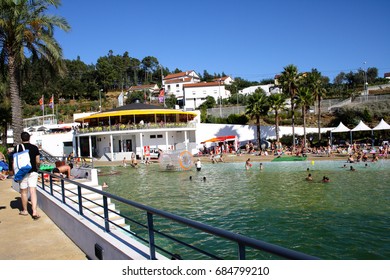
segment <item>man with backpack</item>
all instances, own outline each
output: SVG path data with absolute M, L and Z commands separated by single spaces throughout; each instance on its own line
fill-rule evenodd
M 29 155 L 30 159 L 31 169 L 23 178 L 19 183 L 22 205 L 22 210 L 19 214 L 24 216 L 28 216 L 27 204 L 28 206 L 28 191 L 30 191 L 30 197 L 32 209 L 32 219 L 37 220 L 41 217 L 37 212 L 37 195 L 36 190 L 38 178 L 38 170 L 40 163 L 40 154 L 39 150 L 37 146 L 30 143 L 30 134 L 26 132 L 21 133 L 22 144 L 15 146 L 14 153 L 22 152 L 24 145 L 24 149 L 29 151 Z

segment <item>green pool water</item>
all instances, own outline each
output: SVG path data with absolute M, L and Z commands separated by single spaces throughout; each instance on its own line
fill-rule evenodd
M 201 171 L 171 172 L 161 171 L 158 164 L 147 166 L 141 165 L 139 169 L 119 167 L 101 167 L 102 173 L 119 170 L 120 174 L 100 177 L 98 182 L 106 181 L 110 187 L 105 190 L 131 200 L 217 227 L 326 259 L 390 259 L 390 161 L 382 161 L 375 163 L 369 163 L 367 168 L 364 163 L 357 163 L 353 165 L 356 171 L 349 171 L 350 164 L 341 161 L 263 162 L 264 169 L 260 171 L 259 162 L 253 162 L 252 170 L 245 170 L 244 163 L 233 163 L 203 164 Z M 236 250 L 234 246 L 201 233 L 192 233 L 187 229 L 165 222 L 155 222 L 163 229 L 220 254 L 225 258 L 235 258 Z M 136 212 L 119 204 L 121 212 L 137 216 Z M 257 259 L 270 257 L 249 252 L 247 257 Z M 322 176 L 330 177 L 330 183 L 321 183 Z M 314 180 L 309 182 L 304 179 L 310 172 Z M 168 245 L 179 253 L 186 254 L 172 245 Z M 189 255 L 185 257 L 195 259 L 199 256 Z M 137 227 L 132 226 L 132 230 L 137 232 Z M 341 168 L 345 163 L 348 168 Z M 206 176 L 206 181 L 201 180 Z

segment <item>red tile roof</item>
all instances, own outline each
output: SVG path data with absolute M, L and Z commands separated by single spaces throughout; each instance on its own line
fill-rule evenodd
M 179 78 L 180 77 L 184 77 L 188 76 L 190 72 L 193 72 L 193 70 L 189 70 L 191 71 L 182 72 L 178 73 L 170 74 L 165 77 L 164 76 L 164 80 L 171 79 Z
M 169 84 L 180 83 L 187 82 L 191 82 L 191 78 L 189 77 L 185 78 L 176 79 L 165 81 L 165 84 Z
M 217 82 L 202 82 L 200 83 L 186 84 L 182 86 L 186 88 L 193 87 L 209 87 L 213 86 L 224 85 L 223 83 L 219 83 L 219 81 L 215 81 Z
M 230 77 L 227 76 L 223 76 L 225 77 L 215 78 L 214 77 L 213 81 L 218 81 L 219 80 L 224 81 L 228 78 Z

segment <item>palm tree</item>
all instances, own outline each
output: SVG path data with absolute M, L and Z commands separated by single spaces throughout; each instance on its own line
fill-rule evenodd
M 284 70 L 280 76 L 279 75 L 278 82 L 281 84 L 283 92 L 288 96 L 290 97 L 291 104 L 292 122 L 293 147 L 293 152 L 295 149 L 295 121 L 294 106 L 296 93 L 299 85 L 300 80 L 300 76 L 298 72 L 298 70 L 296 66 L 291 64 L 285 67 L 284 66 Z
M 0 78 L 0 130 L 1 140 L 5 147 L 7 142 L 7 124 L 12 121 L 11 116 L 11 109 L 9 96 L 7 96 L 6 85 Z
M 318 120 L 318 134 L 319 142 L 321 142 L 321 103 L 322 97 L 324 97 L 326 93 L 326 89 L 324 87 L 324 82 L 323 77 L 322 77 L 320 72 L 316 69 L 312 69 L 308 76 L 308 85 L 317 101 L 318 110 L 317 114 Z
M 62 50 L 58 43 L 53 36 L 55 26 L 67 32 L 70 28 L 66 20 L 60 17 L 45 15 L 44 12 L 51 6 L 58 7 L 60 4 L 60 0 L 40 0 L 38 1 L 24 0 L 15 1 L 11 0 L 2 0 L 0 3 L 0 44 L 2 47 L 0 55 L 0 63 L 7 66 L 7 71 L 9 82 L 9 90 L 11 99 L 12 115 L 12 125 L 14 140 L 15 144 L 20 142 L 20 135 L 23 130 L 22 107 L 22 103 L 20 95 L 20 86 L 21 82 L 19 74 L 26 60 L 26 53 L 30 53 L 33 59 L 39 58 L 48 61 L 52 67 L 60 73 L 65 68 L 62 59 Z
M 303 123 L 304 134 L 303 143 L 303 147 L 306 147 L 306 115 L 308 108 L 312 105 L 314 101 L 314 97 L 312 93 L 308 87 L 299 87 L 297 93 L 297 99 L 296 101 L 298 106 L 301 106 L 302 111 Z
M 261 143 L 261 132 L 260 121 L 261 117 L 267 115 L 267 114 L 269 110 L 269 106 L 267 101 L 267 97 L 264 92 L 261 88 L 258 88 L 253 94 L 248 97 L 248 104 L 246 108 L 245 114 L 248 115 L 252 119 L 256 119 L 257 133 L 257 138 L 258 146 L 260 149 Z
M 274 112 L 275 118 L 275 127 L 276 137 L 276 141 L 279 142 L 279 113 L 285 106 L 285 100 L 286 100 L 284 95 L 279 93 L 277 94 L 271 94 L 268 98 L 268 103 L 270 107 Z

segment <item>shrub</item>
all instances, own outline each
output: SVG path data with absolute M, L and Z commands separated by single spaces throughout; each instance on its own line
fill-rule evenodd
M 246 125 L 250 119 L 245 115 L 232 114 L 228 116 L 227 121 L 228 124 L 233 124 Z

